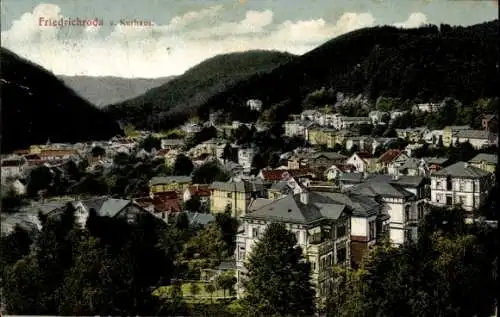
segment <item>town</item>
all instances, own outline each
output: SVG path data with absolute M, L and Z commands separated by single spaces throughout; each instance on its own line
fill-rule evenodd
M 417 116 L 437 116 L 452 102 L 416 103 L 403 109 L 380 110 L 383 99 L 372 105 L 361 97 L 349 98 L 338 93 L 336 104 L 291 115 L 286 122 L 227 122 L 222 112 L 212 112 L 206 122 L 194 117 L 180 127 L 161 133 L 135 130 L 132 126 L 125 127 L 126 135 L 107 140 L 73 144 L 48 143 L 31 146 L 2 156 L 1 167 L 3 200 L 2 233 L 7 234 L 19 227 L 29 231 L 41 230 L 40 214 L 50 218 L 58 216 L 70 203 L 74 208 L 77 221 L 84 227 L 92 211 L 103 217 L 123 218 L 133 222 L 139 214 L 150 214 L 168 224 L 177 224 L 182 217 L 198 232 L 188 242 L 192 251 L 182 251 L 183 260 L 191 266 L 183 277 L 179 276 L 182 296 L 196 297 L 200 289 L 189 295 L 188 285 L 204 285 L 211 298 L 244 297 L 243 283 L 247 261 L 254 247 L 271 223 L 280 223 L 294 234 L 306 260 L 311 264 L 311 282 L 317 298 L 324 299 L 331 291 L 334 280 L 330 268 L 334 266 L 357 269 L 373 247 L 385 241 L 394 247 L 415 243 L 419 238 L 420 223 L 432 209 L 462 209 L 467 223 L 479 222 L 494 227 L 498 224 L 486 210 L 494 191 L 498 141 L 498 118 L 496 114 L 484 114 L 469 125 L 449 125 L 433 128 L 425 126 L 407 127 L 408 120 L 415 122 Z M 203 249 L 203 239 L 210 243 L 209 230 L 221 213 L 238 223 L 229 240 L 227 252 L 214 256 L 210 245 Z M 363 116 L 344 116 L 345 109 L 366 103 L 372 109 Z M 264 109 L 262 100 L 252 99 L 245 102 L 250 111 L 260 113 Z M 206 287 L 222 276 L 227 282 Z M 160 297 L 163 287 L 156 290 Z

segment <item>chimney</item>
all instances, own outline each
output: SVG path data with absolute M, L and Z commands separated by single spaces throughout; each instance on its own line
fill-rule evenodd
M 307 189 L 303 189 L 303 190 L 300 194 L 300 202 L 306 205 L 308 204 L 309 200 L 309 194 Z

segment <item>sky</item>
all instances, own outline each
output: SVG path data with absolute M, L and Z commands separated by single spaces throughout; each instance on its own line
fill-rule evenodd
M 3 46 L 57 74 L 69 75 L 105 76 L 154 78 L 181 74 L 191 67 L 206 59 L 219 54 L 257 49 L 285 51 L 295 54 L 302 54 L 337 36 L 356 29 L 378 25 L 392 25 L 407 28 L 417 27 L 424 24 L 470 25 L 498 18 L 498 0 L 280 0 L 143 0 L 139 1 L 123 0 L 50 0 L 46 2 L 31 0 L 1 0 L 1 42 Z M 50 26 L 51 21 L 77 20 L 90 20 L 92 25 L 76 25 Z

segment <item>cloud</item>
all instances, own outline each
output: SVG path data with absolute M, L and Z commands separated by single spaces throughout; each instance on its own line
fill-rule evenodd
M 394 26 L 404 28 L 415 28 L 419 27 L 428 23 L 426 15 L 420 12 L 416 12 L 411 14 L 410 15 L 406 21 L 402 22 L 394 23 Z
M 74 75 L 135 77 L 145 77 L 149 78 L 181 74 L 189 68 L 208 58 L 219 54 L 257 49 L 264 49 L 286 51 L 296 54 L 303 54 L 335 36 L 361 28 L 375 25 L 375 19 L 371 13 L 346 12 L 336 21 L 328 21 L 322 18 L 314 18 L 307 20 L 285 21 L 279 24 L 274 21 L 274 15 L 271 10 L 249 11 L 236 22 L 219 21 L 223 6 L 213 6 L 174 17 L 167 24 L 148 27 L 115 26 L 110 33 L 105 33 L 106 27 L 97 27 L 93 26 L 43 27 L 39 26 L 39 17 L 59 19 L 64 15 L 56 4 L 40 4 L 32 12 L 26 13 L 14 21 L 10 29 L 1 33 L 2 45 L 57 74 Z M 400 25 L 416 25 L 426 17 L 417 12 Z M 64 36 L 70 31 L 73 36 Z

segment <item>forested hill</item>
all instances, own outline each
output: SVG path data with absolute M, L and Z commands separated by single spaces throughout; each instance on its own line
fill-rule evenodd
M 451 96 L 466 102 L 482 97 L 495 96 L 498 85 L 497 72 L 498 40 L 498 20 L 466 27 L 453 27 L 448 25 L 428 26 L 415 29 L 400 29 L 388 26 L 384 26 L 362 29 L 339 36 L 275 69 L 271 72 L 257 74 L 213 96 L 201 106 L 198 115 L 205 117 L 209 110 L 223 108 L 232 114 L 234 119 L 243 119 L 248 115 L 243 103 L 250 98 L 258 98 L 264 102 L 264 109 L 273 107 L 276 119 L 283 119 L 288 114 L 294 111 L 300 111 L 302 101 L 306 95 L 323 87 L 350 94 L 363 93 L 373 99 L 381 95 L 409 99 L 418 98 L 425 101 Z M 178 117 L 174 116 L 160 117 L 161 122 L 155 125 L 165 128 L 179 123 Z M 162 88 L 150 92 L 149 98 L 156 100 L 157 107 L 167 102 L 160 93 Z M 124 111 L 123 116 L 137 122 L 141 120 Z M 198 92 L 203 95 L 203 89 Z
M 30 145 L 45 143 L 49 138 L 53 142 L 71 142 L 107 139 L 122 132 L 116 121 L 106 113 L 96 108 L 91 104 L 84 100 L 48 71 L 18 56 L 5 48 L 1 48 L 1 58 L 2 68 L 0 81 L 2 94 L 1 116 L 2 154 L 16 149 L 25 148 Z
M 233 87 L 236 83 L 244 81 L 256 74 L 266 74 L 278 66 L 293 60 L 294 55 L 273 51 L 248 51 L 248 52 L 219 55 L 209 59 L 193 67 L 181 75 L 161 86 L 152 89 L 139 97 L 107 107 L 107 110 L 119 120 L 131 122 L 138 127 L 160 129 L 170 122 L 169 118 L 175 117 L 179 121 L 183 121 L 193 114 L 212 97 Z

